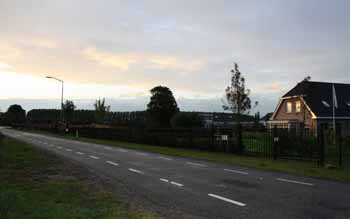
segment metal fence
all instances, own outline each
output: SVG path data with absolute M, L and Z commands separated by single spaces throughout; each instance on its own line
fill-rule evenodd
M 129 127 L 111 128 L 71 127 L 70 133 L 74 135 L 78 134 L 80 137 L 125 141 L 162 146 L 166 146 L 186 148 L 233 153 L 239 152 L 238 148 L 242 148 L 241 154 L 252 156 L 268 157 L 275 159 L 291 159 L 317 162 L 321 165 L 328 164 L 336 166 L 345 165 L 350 165 L 350 138 L 342 138 L 341 134 L 336 135 L 332 132 L 323 128 L 319 128 L 317 132 L 306 129 L 287 129 L 276 127 L 272 129 L 230 129 L 216 128 L 178 129 L 167 128 L 159 129 L 133 128 Z M 336 132 L 341 133 L 341 131 Z

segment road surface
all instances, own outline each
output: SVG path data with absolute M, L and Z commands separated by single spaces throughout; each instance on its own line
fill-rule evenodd
M 108 177 L 113 181 L 122 181 L 143 197 L 154 204 L 170 209 L 176 209 L 188 218 L 218 218 L 222 219 L 243 218 L 265 219 L 282 218 L 308 218 L 327 219 L 350 218 L 350 184 L 336 182 L 304 177 L 298 177 L 286 174 L 212 163 L 184 158 L 176 157 L 109 146 L 63 139 L 39 134 L 26 133 L 10 129 L 0 129 L 4 134 L 31 144 L 78 163 L 98 173 Z

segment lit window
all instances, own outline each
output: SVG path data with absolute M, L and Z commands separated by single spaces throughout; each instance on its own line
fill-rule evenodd
M 300 101 L 296 101 L 296 112 L 301 112 L 301 102 Z
M 287 102 L 286 108 L 287 106 L 286 111 L 287 113 L 291 113 L 292 111 L 292 103 L 291 102 Z
M 346 104 L 349 108 L 350 106 L 350 101 L 347 101 Z
M 322 104 L 326 107 L 330 107 L 330 106 L 326 101 L 322 101 Z

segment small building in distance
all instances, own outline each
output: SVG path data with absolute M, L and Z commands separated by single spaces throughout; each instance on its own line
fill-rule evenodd
M 304 80 L 298 84 L 284 95 L 280 99 L 278 104 L 268 124 L 269 128 L 276 126 L 282 128 L 298 128 L 300 127 L 315 131 L 323 124 L 324 127 L 333 128 L 333 104 L 335 108 L 334 112 L 336 124 L 342 126 L 343 133 L 350 134 L 350 84 L 321 82 L 307 81 Z M 333 93 L 335 93 L 334 96 L 335 101 L 333 103 Z M 333 92 L 333 86 L 335 91 Z
M 223 128 L 230 128 L 234 127 L 236 123 L 235 120 L 235 114 L 231 113 L 217 112 L 199 112 L 199 115 L 202 121 L 203 126 L 206 128 L 218 127 Z M 241 117 L 241 122 L 243 126 L 252 126 L 254 123 L 254 117 L 250 115 L 242 114 Z

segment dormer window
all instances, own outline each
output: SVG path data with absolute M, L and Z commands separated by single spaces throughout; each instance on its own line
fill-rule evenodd
M 325 101 L 322 101 L 322 103 L 326 108 L 327 106 L 327 108 L 331 106 Z

